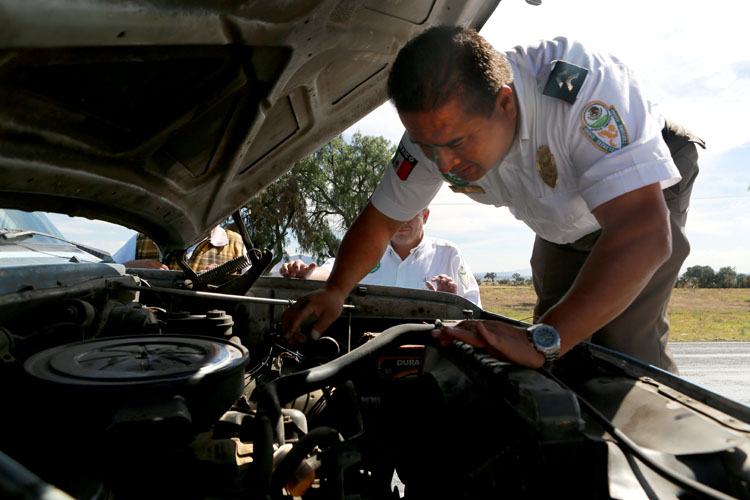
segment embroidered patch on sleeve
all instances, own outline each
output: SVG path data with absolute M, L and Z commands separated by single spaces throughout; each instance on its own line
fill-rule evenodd
M 417 159 L 408 152 L 401 142 L 394 157 L 391 161 L 391 165 L 395 168 L 397 176 L 403 181 L 407 180 L 408 177 L 418 162 Z
M 576 101 L 579 92 L 586 78 L 588 71 L 587 69 L 565 61 L 557 60 L 543 90 L 543 94 L 551 97 L 560 99 L 572 104 Z
M 464 285 L 465 288 L 469 288 L 470 285 L 467 271 L 466 270 L 462 264 L 459 269 L 459 275 L 460 279 Z
M 629 141 L 626 128 L 614 106 L 608 107 L 603 102 L 594 101 L 586 105 L 581 114 L 582 125 L 581 130 L 589 139 L 594 145 L 606 153 L 610 153 L 620 149 L 628 145 Z

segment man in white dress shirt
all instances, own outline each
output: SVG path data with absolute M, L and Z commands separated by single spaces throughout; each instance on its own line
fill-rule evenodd
M 426 207 L 414 217 L 402 225 L 392 237 L 384 254 L 378 263 L 359 283 L 448 292 L 460 295 L 481 307 L 481 303 L 478 284 L 457 246 L 450 241 L 424 236 L 424 226 L 431 212 Z M 308 265 L 301 260 L 285 263 L 280 267 L 280 273 L 283 277 L 322 280 L 326 280 L 333 269 L 336 259 L 330 258 L 321 267 L 313 263 Z

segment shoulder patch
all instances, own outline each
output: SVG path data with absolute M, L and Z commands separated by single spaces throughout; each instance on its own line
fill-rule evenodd
M 581 120 L 583 124 L 581 130 L 594 145 L 606 153 L 610 153 L 629 145 L 629 140 L 626 128 L 614 106 L 608 107 L 605 103 L 594 101 L 587 104 L 581 112 Z
M 554 61 L 554 67 L 546 83 L 543 94 L 551 97 L 560 99 L 572 104 L 576 101 L 579 92 L 587 75 L 588 70 L 582 67 L 560 60 Z
M 402 143 L 400 143 L 396 153 L 391 162 L 391 164 L 394 168 L 398 177 L 403 181 L 407 180 L 408 177 L 418 162 L 417 159 L 408 152 Z

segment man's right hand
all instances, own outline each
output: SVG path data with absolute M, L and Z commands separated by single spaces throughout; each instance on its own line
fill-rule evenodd
M 310 331 L 310 337 L 316 341 L 321 335 L 341 314 L 346 296 L 342 296 L 335 292 L 324 287 L 300 298 L 282 314 L 281 323 L 285 339 L 291 342 L 303 342 L 307 339 L 302 331 L 302 326 L 308 318 L 312 317 L 315 322 Z
M 305 335 L 301 332 L 304 321 L 313 316 L 314 322 L 310 335 L 315 341 L 341 315 L 344 303 L 350 291 L 379 261 L 393 235 L 403 225 L 403 221 L 391 219 L 380 212 L 369 202 L 349 229 L 343 239 L 336 257 L 332 273 L 322 288 L 301 298 L 284 312 L 281 319 L 282 332 L 287 340 L 294 341 L 305 340 Z
M 279 271 L 282 276 L 288 278 L 295 278 L 308 279 L 317 266 L 314 262 L 308 265 L 300 259 L 298 259 L 292 262 L 287 262 L 282 265 Z

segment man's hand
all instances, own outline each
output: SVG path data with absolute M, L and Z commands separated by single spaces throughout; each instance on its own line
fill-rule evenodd
M 310 336 L 314 339 L 318 338 L 341 314 L 345 300 L 352 289 L 378 263 L 394 233 L 402 226 L 404 222 L 391 219 L 380 212 L 369 202 L 344 236 L 337 255 L 332 272 L 322 288 L 301 298 L 282 315 L 281 329 L 288 340 L 305 340 L 301 330 L 304 321 L 311 316 L 315 317 Z
M 431 281 L 436 283 L 434 285 L 430 281 L 426 281 L 425 283 L 428 289 L 434 291 L 439 291 L 451 293 L 456 294 L 458 293 L 458 285 L 453 280 L 453 279 L 445 274 L 440 274 L 442 275 L 432 277 Z
M 310 332 L 310 337 L 316 341 L 326 329 L 341 315 L 345 298 L 334 292 L 325 288 L 321 288 L 299 299 L 282 314 L 281 323 L 285 339 L 292 342 L 303 342 L 307 339 L 301 331 L 302 324 L 309 317 L 313 317 L 315 321 Z
M 296 278 L 307 279 L 313 272 L 317 266 L 313 263 L 306 265 L 300 258 L 292 262 L 283 263 L 280 269 L 280 273 L 283 277 L 290 278 Z
M 529 341 L 526 329 L 497 321 L 487 321 L 467 320 L 459 323 L 454 327 L 445 327 L 431 331 L 433 337 L 439 340 L 442 345 L 447 345 L 454 340 L 459 340 L 476 347 L 487 349 L 490 354 L 500 359 L 506 359 L 517 364 L 531 368 L 538 368 L 542 366 L 545 360 L 543 355 L 535 349 Z
M 302 260 L 298 259 L 293 262 L 284 263 L 280 269 L 280 273 L 283 277 L 290 278 L 295 278 L 315 280 L 326 281 L 330 274 L 327 268 L 317 266 L 315 263 L 305 264 Z
M 124 266 L 128 268 L 152 269 L 165 270 L 169 270 L 168 266 L 167 266 L 156 259 L 138 259 L 123 263 Z

